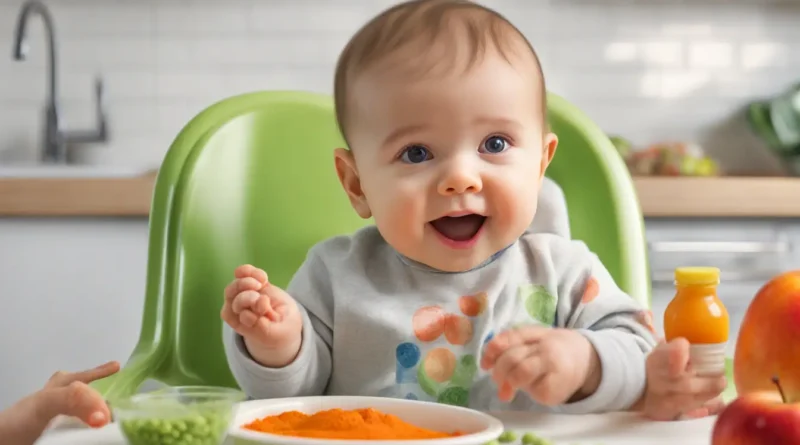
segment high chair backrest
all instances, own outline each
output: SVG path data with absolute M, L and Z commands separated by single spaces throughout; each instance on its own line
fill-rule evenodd
M 623 160 L 605 133 L 583 112 L 560 96 L 548 93 L 548 115 L 551 127 L 559 139 L 559 145 L 552 163 L 547 170 L 547 176 L 553 179 L 562 189 L 566 199 L 572 238 L 584 241 L 598 256 L 622 290 L 649 308 L 651 291 L 643 217 L 631 176 Z
M 334 172 L 332 149 L 344 145 L 335 123 L 332 97 L 304 92 L 259 92 L 229 98 L 206 109 L 186 125 L 171 146 L 157 176 L 150 219 L 150 237 L 145 308 L 139 344 L 121 375 L 95 385 L 107 394 L 124 395 L 134 390 L 146 378 L 174 385 L 198 384 L 235 386 L 222 349 L 220 312 L 224 287 L 233 277 L 234 268 L 247 262 L 266 269 L 272 282 L 284 286 L 304 259 L 308 247 L 326 238 L 353 231 L 372 222 L 360 219 L 351 208 Z M 601 258 L 621 287 L 639 300 L 647 301 L 648 293 L 642 219 L 628 173 L 606 136 L 580 112 L 558 96 L 550 96 L 550 122 L 562 141 L 548 175 L 560 185 L 566 197 L 572 238 L 584 239 Z

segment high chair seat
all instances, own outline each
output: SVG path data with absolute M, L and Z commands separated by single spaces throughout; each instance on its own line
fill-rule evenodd
M 335 122 L 332 97 L 308 92 L 266 91 L 230 97 L 203 110 L 182 129 L 168 151 L 158 174 L 152 200 L 144 313 L 139 341 L 124 368 L 116 375 L 92 384 L 109 400 L 134 393 L 145 380 L 152 379 L 171 385 L 203 385 L 236 386 L 227 364 L 222 344 L 220 312 L 224 289 L 239 264 L 250 263 L 268 270 L 271 282 L 285 287 L 311 245 L 331 236 L 352 232 L 372 221 L 360 219 L 351 208 L 333 169 L 333 148 L 345 146 Z M 579 110 L 557 95 L 549 94 L 548 114 L 561 143 L 548 172 L 542 199 L 542 219 L 532 222 L 532 230 L 553 231 L 585 241 L 604 263 L 620 287 L 648 307 L 650 290 L 642 216 L 628 171 L 606 135 Z
M 538 233 L 553 233 L 568 238 L 571 236 L 570 231 L 566 200 L 560 186 L 549 177 L 545 177 L 542 184 L 537 205 L 537 211 L 533 221 L 527 232 Z

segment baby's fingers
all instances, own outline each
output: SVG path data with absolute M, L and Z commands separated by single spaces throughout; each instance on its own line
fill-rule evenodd
M 530 385 L 543 374 L 544 368 L 541 356 L 537 352 L 537 345 L 518 345 L 509 349 L 498 359 L 493 371 L 493 378 L 498 383 L 507 382 L 515 388 L 525 388 Z
M 492 377 L 499 387 L 498 397 L 503 401 L 511 401 L 517 389 L 528 389 L 541 379 L 545 371 L 541 357 L 537 352 L 537 345 L 520 344 L 509 348 L 497 361 L 492 373 Z
M 121 365 L 116 361 L 111 361 L 94 368 L 78 372 L 69 372 L 59 371 L 53 374 L 45 386 L 47 388 L 67 386 L 74 382 L 81 382 L 85 384 L 107 377 L 119 371 Z
M 246 264 L 235 268 L 234 274 L 236 278 L 242 278 L 251 277 L 255 279 L 263 285 L 267 283 L 268 277 L 265 271 L 248 264 Z
M 245 278 L 241 278 L 234 280 L 225 288 L 224 293 L 225 298 L 228 302 L 232 300 L 239 294 L 246 291 L 259 291 L 264 285 L 254 278 L 250 277 Z
M 238 332 L 239 326 L 240 326 L 239 315 L 233 312 L 232 308 L 230 303 L 226 302 L 223 307 L 220 313 L 221 319 L 233 329 Z
M 691 396 L 669 396 L 650 403 L 645 407 L 644 414 L 652 420 L 661 421 L 669 421 L 678 420 L 687 413 L 696 411 L 701 405 L 696 403 Z
M 716 397 L 710 400 L 706 400 L 703 404 L 704 398 L 699 400 L 702 405 L 698 408 L 688 411 L 683 414 L 682 418 L 687 419 L 696 419 L 719 414 L 725 405 L 721 397 Z
M 700 398 L 704 402 L 718 396 L 727 387 L 727 379 L 723 376 L 695 376 L 688 378 L 684 378 L 676 382 L 673 388 L 672 392 L 676 394 L 690 395 L 696 398 Z
M 709 416 L 709 410 L 705 407 L 701 407 L 696 409 L 695 409 L 685 413 L 679 419 L 697 419 Z
M 265 293 L 249 291 L 246 296 L 242 296 L 242 306 L 240 311 L 234 310 L 237 313 L 247 309 L 251 311 L 257 316 L 266 316 L 271 322 L 280 322 L 282 317 L 274 309 L 272 299 Z
M 87 384 L 114 374 L 120 370 L 120 363 L 116 361 L 111 361 L 94 368 L 78 372 L 73 374 L 73 381 L 78 381 Z
M 76 381 L 66 386 L 46 389 L 39 393 L 39 412 L 48 420 L 58 415 L 65 415 L 79 418 L 88 425 L 92 427 L 100 427 L 106 424 L 110 419 L 110 412 L 101 395 L 84 383 Z
M 247 308 L 238 314 L 239 322 L 242 326 L 247 328 L 251 328 L 255 326 L 258 321 L 260 317 Z
M 263 314 L 263 312 L 257 312 L 257 303 L 262 296 L 258 291 L 250 290 L 239 293 L 232 301 L 231 306 L 234 313 L 238 314 L 247 309 L 250 309 L 259 314 Z
M 712 399 L 704 404 L 704 408 L 706 408 L 708 412 L 708 415 L 716 415 L 720 413 L 724 409 L 726 405 L 721 396 L 717 396 Z
M 500 386 L 498 393 L 498 397 L 500 401 L 506 402 L 510 402 L 513 398 L 517 390 L 508 382 L 503 382 Z
M 677 338 L 666 344 L 667 351 L 666 355 L 667 361 L 667 369 L 671 377 L 678 377 L 686 371 L 689 364 L 690 354 L 690 345 L 686 339 L 682 338 Z
M 500 357 L 510 348 L 516 345 L 532 343 L 536 342 L 545 334 L 549 331 L 549 328 L 538 326 L 526 326 L 517 329 L 513 329 L 502 333 L 495 337 L 485 346 L 481 360 L 481 365 L 482 369 L 487 370 L 493 368 Z

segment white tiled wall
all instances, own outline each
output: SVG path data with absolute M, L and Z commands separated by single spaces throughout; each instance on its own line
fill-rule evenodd
M 615 0 L 486 0 L 517 24 L 540 51 L 550 88 L 578 104 L 607 131 L 622 133 L 641 145 L 665 139 L 699 140 L 730 169 L 774 170 L 777 164 L 748 132 L 740 113 L 747 101 L 778 93 L 800 78 L 800 4 L 770 0 L 627 1 Z M 77 156 L 101 163 L 129 164 L 158 163 L 175 134 L 190 117 L 215 100 L 248 90 L 294 88 L 330 92 L 334 60 L 349 35 L 373 14 L 394 0 L 49 0 L 57 26 L 60 84 L 66 122 L 73 127 L 92 124 L 92 78 L 98 72 L 105 78 L 112 139 L 107 145 L 83 148 Z M 38 128 L 45 89 L 45 53 L 39 20 L 31 30 L 31 59 L 23 64 L 11 61 L 11 43 L 18 0 L 0 0 L 0 163 L 37 158 Z

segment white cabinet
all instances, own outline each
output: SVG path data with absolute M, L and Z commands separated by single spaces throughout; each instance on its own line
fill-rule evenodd
M 790 253 L 787 263 L 787 270 L 796 270 L 800 269 L 800 219 L 795 220 L 789 220 L 783 221 L 780 225 L 780 230 L 791 244 L 794 248 Z
M 656 327 L 661 333 L 664 310 L 674 295 L 673 271 L 678 266 L 712 266 L 721 269 L 721 281 L 718 292 L 729 313 L 731 320 L 731 333 L 728 352 L 732 355 L 742 318 L 750 302 L 760 288 L 767 280 L 784 271 L 800 267 L 800 220 L 777 220 L 647 219 L 646 224 L 650 268 L 652 279 L 652 306 Z
M 136 345 L 143 311 L 148 239 L 148 221 L 141 218 L 0 218 L 0 300 L 3 304 L 0 324 L 0 410 L 40 388 L 56 370 L 75 371 L 92 367 L 110 360 L 126 361 Z

